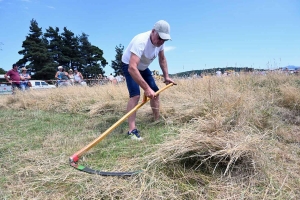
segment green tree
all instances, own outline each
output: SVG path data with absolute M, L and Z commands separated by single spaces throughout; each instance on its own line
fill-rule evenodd
M 118 45 L 120 46 L 116 46 L 115 49 L 116 53 L 115 60 L 114 59 L 111 63 L 111 66 L 114 70 L 114 72 L 116 75 L 120 73 L 121 74 L 123 75 L 122 66 L 122 54 L 123 56 L 124 46 L 120 44 Z
M 44 33 L 44 37 L 49 41 L 47 41 L 48 43 L 47 48 L 53 61 L 57 63 L 58 66 L 61 62 L 63 56 L 62 52 L 63 44 L 61 35 L 59 33 L 59 29 L 57 26 L 55 29 L 50 26 L 47 30 L 46 28 L 46 33 Z
M 77 67 L 83 74 L 92 74 L 96 75 L 100 74 L 104 74 L 103 68 L 108 64 L 103 56 L 103 51 L 89 42 L 87 34 L 83 33 L 79 36 L 75 36 L 73 32 L 64 27 L 62 35 L 59 32 L 59 27 L 54 28 L 50 26 L 44 34 L 35 19 L 30 20 L 30 32 L 23 43 L 22 48 L 18 53 L 24 56 L 16 63 L 21 67 L 25 66 L 29 71 L 33 72 L 32 77 L 36 79 L 53 79 L 58 66 L 61 65 L 68 69 Z
M 79 44 L 78 37 L 74 35 L 74 33 L 66 28 L 66 27 L 63 28 L 64 32 L 60 35 L 62 35 L 62 45 L 63 43 L 62 51 L 62 55 L 63 55 L 60 61 L 60 64 L 69 68 L 74 68 L 75 65 L 81 72 L 81 61 L 79 49 Z
M 44 66 L 41 70 L 37 71 L 32 77 L 35 79 L 46 80 L 50 80 L 54 79 L 54 77 L 57 71 L 57 64 L 53 62 L 51 63 L 49 63 L 45 65 Z
M 0 68 L 0 74 L 5 74 L 7 72 L 2 68 Z
M 26 38 L 22 45 L 23 50 L 19 51 L 18 53 L 24 56 L 16 63 L 21 66 L 25 66 L 35 73 L 32 77 L 36 79 L 40 78 L 40 77 L 36 75 L 40 71 L 45 67 L 43 66 L 47 66 L 52 63 L 52 59 L 50 53 L 48 52 L 47 45 L 47 39 L 43 37 L 42 28 L 39 27 L 37 22 L 35 21 L 37 20 L 32 19 L 30 23 L 30 32 Z
M 99 74 L 103 74 L 106 72 L 102 69 L 108 64 L 105 58 L 103 58 L 103 52 L 101 49 L 96 46 L 92 45 L 91 44 L 88 40 L 88 35 L 84 33 L 82 33 L 82 34 L 79 38 L 79 44 L 80 55 L 80 63 L 82 68 L 84 69 L 83 72 L 92 76 L 96 76 Z

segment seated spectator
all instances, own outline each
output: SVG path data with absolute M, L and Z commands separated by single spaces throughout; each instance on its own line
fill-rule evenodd
M 31 79 L 31 77 L 28 73 L 27 75 L 27 70 L 24 66 L 21 70 L 20 78 L 21 80 L 20 87 L 21 85 L 21 90 L 23 91 L 28 90 L 30 89 L 29 84 L 30 84 L 29 79 Z

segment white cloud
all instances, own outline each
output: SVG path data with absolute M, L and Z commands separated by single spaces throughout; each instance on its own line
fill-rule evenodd
M 165 52 L 170 51 L 175 49 L 177 47 L 171 46 L 165 46 L 164 49 Z
M 55 7 L 51 6 L 46 6 L 50 9 L 55 9 Z

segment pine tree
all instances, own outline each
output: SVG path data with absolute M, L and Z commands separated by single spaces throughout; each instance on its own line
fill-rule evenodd
M 124 49 L 124 45 L 123 47 L 120 43 L 118 47 L 117 45 L 115 48 L 116 53 L 115 60 L 112 61 L 111 66 L 114 70 L 114 72 L 117 76 L 117 74 L 122 74 L 123 76 L 122 65 L 122 57 Z
M 47 66 L 51 65 L 53 61 L 48 51 L 47 46 L 47 40 L 43 37 L 42 28 L 39 27 L 37 22 L 35 21 L 37 20 L 32 19 L 30 23 L 30 32 L 26 38 L 22 45 L 23 50 L 19 51 L 18 53 L 24 56 L 16 63 L 21 66 L 25 66 L 37 74 L 33 75 L 34 78 L 39 78 L 38 73 L 40 71 L 46 66 Z
M 67 69 L 74 69 L 75 67 L 84 74 L 92 74 L 96 75 L 105 73 L 103 69 L 107 64 L 105 58 L 103 58 L 103 51 L 99 48 L 91 44 L 88 40 L 88 35 L 84 33 L 80 36 L 75 36 L 73 32 L 64 27 L 62 34 L 59 34 L 59 28 L 49 27 L 44 35 L 36 20 L 32 19 L 30 22 L 30 32 L 23 43 L 22 48 L 18 53 L 24 56 L 16 63 L 21 67 L 26 66 L 28 70 L 34 72 L 33 78 L 46 80 L 53 79 L 59 65 L 63 66 Z
M 62 52 L 63 44 L 61 35 L 59 33 L 59 29 L 57 26 L 55 29 L 50 26 L 47 30 L 46 28 L 46 33 L 44 33 L 44 36 L 48 41 L 47 49 L 50 54 L 53 61 L 57 63 L 57 67 L 60 64 L 63 56 Z
M 2 68 L 0 68 L 0 74 L 5 74 L 7 72 Z
M 99 48 L 97 46 L 91 45 L 91 44 L 88 39 L 88 35 L 84 33 L 82 33 L 82 34 L 79 38 L 79 48 L 81 56 L 79 57 L 81 58 L 80 62 L 82 65 L 85 74 L 88 74 L 93 77 L 97 76 L 99 74 L 103 74 L 106 72 L 102 69 L 108 64 L 105 58 L 103 58 L 103 51 Z
M 63 55 L 60 61 L 60 65 L 67 66 L 70 68 L 74 68 L 76 65 L 76 69 L 77 67 L 80 72 L 82 68 L 79 47 L 79 40 L 77 36 L 75 36 L 73 32 L 64 27 L 64 32 L 60 35 L 62 35 L 62 45 L 63 43 L 62 51 L 62 55 Z

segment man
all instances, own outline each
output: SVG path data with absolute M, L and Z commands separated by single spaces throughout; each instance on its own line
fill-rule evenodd
M 124 52 L 122 58 L 123 63 L 122 68 L 125 78 L 130 97 L 127 107 L 127 111 L 131 110 L 138 104 L 140 97 L 140 93 L 139 86 L 144 90 L 144 94 L 151 99 L 150 103 L 153 112 L 154 120 L 159 120 L 159 95 L 155 96 L 155 94 L 159 89 L 156 84 L 151 72 L 148 67 L 154 59 L 158 56 L 159 58 L 158 60 L 163 73 L 164 79 L 165 84 L 174 83 L 172 79 L 169 79 L 167 62 L 166 58 L 164 54 L 164 42 L 170 40 L 171 40 L 170 33 L 170 26 L 165 20 L 161 20 L 156 22 L 152 30 L 147 32 L 142 33 L 137 35 L 133 38 Z M 135 120 L 136 122 L 136 112 L 128 118 L 129 127 L 128 136 L 132 139 L 140 140 L 142 139 L 136 127 Z
M 20 76 L 18 70 L 18 66 L 17 64 L 13 64 L 12 67 L 12 69 L 8 71 L 5 75 L 6 76 L 4 76 L 7 81 L 7 82 L 11 83 L 13 92 L 14 95 L 15 93 L 16 88 L 21 89 L 20 80 Z M 8 77 L 9 75 L 9 79 Z

